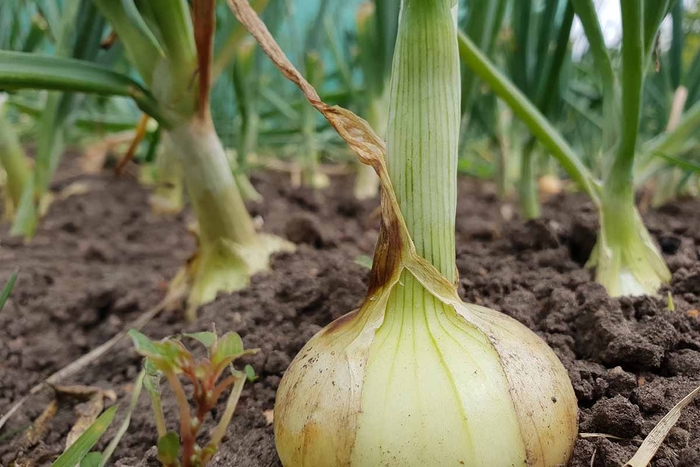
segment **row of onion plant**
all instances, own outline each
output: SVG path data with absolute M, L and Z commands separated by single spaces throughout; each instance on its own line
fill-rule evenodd
M 93 5 L 116 33 L 130 63 L 138 72 L 141 82 L 90 61 L 16 52 L 0 52 L 0 86 L 11 90 L 27 88 L 58 90 L 68 93 L 90 93 L 131 97 L 145 113 L 156 119 L 171 142 L 171 148 L 183 169 L 185 185 L 198 221 L 197 233 L 198 251 L 181 270 L 171 284 L 171 294 L 187 294 L 188 316 L 192 319 L 198 306 L 214 299 L 217 293 L 236 290 L 246 286 L 251 275 L 268 267 L 270 254 L 281 249 L 291 249 L 292 245 L 279 238 L 257 232 L 244 204 L 221 143 L 214 129 L 209 109 L 211 85 L 214 79 L 227 65 L 222 63 L 234 57 L 241 35 L 239 30 L 231 34 L 232 42 L 224 45 L 215 58 L 212 51 L 215 20 L 214 2 L 204 0 L 194 2 L 192 10 L 187 1 L 115 2 L 107 0 L 82 0 L 79 4 L 85 8 Z M 256 4 L 260 9 L 267 1 L 259 0 Z
M 603 98 L 603 133 L 600 153 L 606 167 L 602 179 L 595 176 L 551 123 L 521 91 L 503 75 L 466 35 L 460 34 L 460 54 L 464 62 L 505 101 L 517 116 L 527 125 L 531 132 L 594 203 L 598 209 L 600 225 L 597 242 L 587 265 L 595 268 L 595 279 L 613 296 L 655 294 L 662 285 L 669 282 L 671 274 L 641 218 L 635 203 L 634 167 L 635 155 L 639 152 L 638 137 L 642 98 L 642 85 L 651 66 L 655 40 L 661 22 L 670 10 L 671 1 L 645 3 L 629 1 L 621 1 L 622 31 L 621 59 L 617 68 L 606 47 L 592 0 L 574 0 L 572 4 L 583 25 L 600 78 Z M 678 128 L 687 128 L 687 123 L 694 120 L 695 112 L 687 111 Z M 675 139 L 674 132 L 665 135 L 664 139 Z

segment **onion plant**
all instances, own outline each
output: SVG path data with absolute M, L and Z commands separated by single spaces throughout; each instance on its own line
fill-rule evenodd
M 154 212 L 161 214 L 175 214 L 180 213 L 184 205 L 183 180 L 184 175 L 182 166 L 178 159 L 170 137 L 166 134 L 161 137 L 157 150 L 156 159 L 155 188 L 150 196 L 149 200 Z
M 598 209 L 600 224 L 598 239 L 587 265 L 595 268 L 595 278 L 613 296 L 655 294 L 661 286 L 670 280 L 671 274 L 643 222 L 635 205 L 633 175 L 639 128 L 643 80 L 651 65 L 654 40 L 660 24 L 670 7 L 671 1 L 653 2 L 621 1 L 623 35 L 620 64 L 616 70 L 605 45 L 592 0 L 572 0 L 574 10 L 581 20 L 599 73 L 604 99 L 603 105 L 604 113 L 602 145 L 601 149 L 606 165 L 602 180 L 595 177 L 569 145 L 542 114 L 478 49 L 468 37 L 460 35 L 460 54 L 465 63 L 504 100 L 577 184 L 586 192 Z
M 568 0 L 557 0 L 545 2 L 520 1 L 516 2 L 500 1 L 491 2 L 478 0 L 467 4 L 469 8 L 461 26 L 465 33 L 486 56 L 506 64 L 506 71 L 516 85 L 546 116 L 557 122 L 563 120 L 560 116 L 562 95 L 558 82 L 563 70 L 568 64 L 568 40 L 574 15 Z M 492 94 L 478 92 L 478 77 L 469 72 L 463 74 L 463 131 L 461 135 L 462 151 L 479 152 L 481 147 L 486 146 L 486 160 L 492 163 L 498 191 L 501 198 L 510 197 L 512 188 L 517 186 L 522 215 L 527 218 L 538 218 L 540 210 L 536 176 L 539 168 L 547 161 L 532 136 L 519 120 L 512 120 L 512 113 L 501 105 Z M 500 28 L 505 16 L 511 17 L 504 30 Z M 500 39 L 496 37 L 500 31 L 504 31 Z M 498 39 L 499 47 L 494 46 Z
M 319 170 L 320 144 L 316 132 L 317 115 L 313 107 L 305 104 L 302 108 L 301 120 L 302 152 L 302 163 L 301 181 L 303 185 L 317 189 L 326 188 L 330 182 L 328 176 Z M 309 28 L 306 36 L 302 56 L 303 68 L 310 83 L 315 87 L 319 87 L 323 84 L 325 77 L 325 66 L 321 55 L 322 25 L 330 4 L 330 0 L 321 0 L 318 11 L 312 24 Z
M 507 134 L 514 129 L 512 125 L 500 125 L 508 119 L 507 112 L 498 111 L 496 101 L 491 95 L 479 93 L 479 81 L 477 76 L 467 71 L 463 64 L 461 77 L 462 81 L 462 124 L 460 134 L 460 153 L 463 167 L 473 174 L 474 164 L 465 154 L 469 152 L 486 153 L 486 159 L 495 166 L 496 178 L 500 195 L 505 196 L 506 186 L 506 164 L 511 170 L 517 164 L 511 163 L 507 164 L 506 156 L 512 152 L 505 150 L 508 141 Z M 489 57 L 494 53 L 495 45 L 509 2 L 505 0 L 475 0 L 467 2 L 467 10 L 461 12 L 460 26 Z M 489 157 L 487 149 L 492 141 L 498 141 L 501 150 L 496 152 L 496 157 Z
M 28 184 L 31 174 L 31 166 L 30 161 L 25 154 L 19 137 L 10 119 L 7 93 L 0 93 L 0 167 L 4 170 L 6 177 L 4 189 L 5 207 L 5 216 L 8 220 L 12 220 L 21 200 L 23 192 Z M 24 11 L 18 1 L 9 1 L 0 6 L 0 49 L 11 49 L 16 48 L 29 51 L 34 50 L 45 34 L 46 24 L 34 5 L 29 11 Z
M 222 145 L 214 129 L 209 108 L 213 61 L 212 45 L 215 21 L 213 0 L 197 0 L 190 6 L 187 1 L 114 2 L 110 0 L 93 0 L 94 4 L 116 33 L 131 63 L 140 76 L 142 83 L 93 63 L 17 52 L 2 52 L 0 56 L 0 85 L 12 88 L 42 88 L 87 93 L 128 96 L 135 100 L 142 110 L 157 120 L 172 143 L 172 148 L 183 168 L 185 184 L 198 221 L 198 252 L 177 275 L 171 284 L 171 293 L 188 293 L 188 318 L 194 318 L 198 306 L 214 299 L 218 292 L 227 292 L 246 287 L 250 275 L 267 268 L 270 254 L 281 249 L 291 249 L 292 245 L 278 237 L 257 233 L 234 179 Z
M 657 53 L 658 70 L 645 83 L 645 104 L 642 110 L 642 130 L 657 136 L 645 142 L 642 147 L 642 158 L 636 168 L 635 182 L 640 188 L 652 181 L 653 185 L 652 194 L 650 201 L 653 206 L 658 206 L 685 192 L 692 192 L 693 187 L 691 183 L 697 170 L 687 170 L 683 162 L 697 161 L 697 151 L 700 141 L 696 135 L 700 124 L 700 51 L 695 51 L 694 55 L 683 58 L 685 38 L 683 31 L 684 25 L 684 3 L 678 0 L 672 8 L 672 31 L 670 47 L 666 53 Z
M 388 87 L 398 21 L 398 13 L 400 2 L 396 0 L 376 0 L 372 2 L 366 2 L 360 5 L 356 16 L 357 28 L 357 43 L 359 51 L 359 62 L 361 66 L 364 86 L 363 93 L 363 114 L 368 122 L 381 137 L 385 137 L 388 108 Z M 356 199 L 367 199 L 376 197 L 378 193 L 379 181 L 371 166 L 360 164 L 356 178 L 354 192 Z
M 542 340 L 518 322 L 492 310 L 462 302 L 457 295 L 455 257 L 456 170 L 460 116 L 460 70 L 454 0 L 403 0 L 392 68 L 386 146 L 366 122 L 344 108 L 328 106 L 288 60 L 244 0 L 229 0 L 229 5 L 287 77 L 299 85 L 312 105 L 324 115 L 365 164 L 373 165 L 382 183 L 382 225 L 372 267 L 368 294 L 361 308 L 331 323 L 306 344 L 285 373 L 277 393 L 274 423 L 276 446 L 284 467 L 461 465 L 472 466 L 550 466 L 568 463 L 576 437 L 576 400 L 565 369 Z
M 52 178 L 59 164 L 64 149 L 67 129 L 75 122 L 76 111 L 83 103 L 83 96 L 67 92 L 49 92 L 39 122 L 40 131 L 38 137 L 35 164 L 29 179 L 23 189 L 23 194 L 16 211 L 10 234 L 23 236 L 27 239 L 33 237 L 40 218 L 46 210 L 50 201 L 49 187 Z M 54 25 L 53 30 L 57 35 L 54 54 L 59 57 L 70 57 L 90 61 L 96 60 L 100 49 L 100 38 L 105 21 L 98 15 L 94 5 L 88 2 L 80 2 L 66 2 L 62 7 L 60 25 Z
M 567 0 L 547 2 L 545 8 L 535 13 L 538 8 L 528 1 L 515 3 L 513 11 L 515 43 L 521 45 L 513 53 L 513 69 L 511 73 L 517 85 L 530 99 L 545 116 L 551 117 L 558 97 L 559 80 L 568 50 L 568 42 L 574 17 L 573 5 Z M 519 190 L 519 200 L 524 218 L 535 218 L 540 216 L 540 208 L 536 177 L 537 171 L 536 140 L 530 135 L 522 145 L 522 157 L 520 163 Z M 507 170 L 503 169 L 500 173 L 505 174 Z
M 7 96 L 0 94 L 0 166 L 4 169 L 6 176 L 4 195 L 5 195 L 5 217 L 11 220 L 20 203 L 24 191 L 31 175 L 29 161 L 25 154 L 18 136 L 11 124 L 7 116 L 6 103 Z
M 235 91 L 240 123 L 236 157 L 233 161 L 235 178 L 244 199 L 259 202 L 262 198 L 250 182 L 245 172 L 248 165 L 248 156 L 256 151 L 258 142 L 259 125 L 260 119 L 258 112 L 258 102 L 260 98 L 260 60 L 258 56 L 256 43 L 248 38 L 241 43 L 236 55 L 233 66 L 233 83 Z

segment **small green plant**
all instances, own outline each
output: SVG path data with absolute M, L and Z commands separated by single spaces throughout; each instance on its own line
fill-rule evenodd
M 135 381 L 129 405 L 122 421 L 114 436 L 102 452 L 92 450 L 110 426 L 118 409 L 117 404 L 106 410 L 86 429 L 74 443 L 69 446 L 57 460 L 50 467 L 74 467 L 78 465 L 82 467 L 103 467 L 107 466 L 118 445 L 129 427 L 132 415 L 135 409 L 144 384 L 146 373 L 142 370 Z
M 231 420 L 246 380 L 252 380 L 256 377 L 248 364 L 242 372 L 233 368 L 233 362 L 244 355 L 256 353 L 257 349 L 245 350 L 240 335 L 230 332 L 218 338 L 215 332 L 202 332 L 182 335 L 199 341 L 207 348 L 207 358 L 195 358 L 183 344 L 177 335 L 157 342 L 132 329 L 129 334 L 138 353 L 145 357 L 144 367 L 146 372 L 144 385 L 151 399 L 158 433 L 158 459 L 166 467 L 190 467 L 206 465 L 216 452 Z M 160 380 L 166 378 L 175 395 L 180 415 L 180 434 L 167 430 L 161 401 Z M 202 448 L 197 443 L 197 437 L 207 414 L 216 406 L 218 399 L 230 388 L 225 410 L 208 443 Z M 194 405 L 194 412 L 179 376 L 184 376 L 193 386 L 191 399 Z M 221 378 L 228 368 L 231 375 Z
M 17 269 L 11 276 L 7 282 L 3 289 L 0 293 L 0 310 L 2 310 L 14 286 L 18 273 Z

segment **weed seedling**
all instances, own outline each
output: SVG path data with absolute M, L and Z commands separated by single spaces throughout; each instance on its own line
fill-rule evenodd
M 244 371 L 236 370 L 233 366 L 234 361 L 244 355 L 256 353 L 258 349 L 244 350 L 242 340 L 238 334 L 230 332 L 218 338 L 215 332 L 202 332 L 182 335 L 197 340 L 207 348 L 207 358 L 195 358 L 183 344 L 178 336 L 170 337 L 158 342 L 152 341 L 138 331 L 131 330 L 129 334 L 138 353 L 145 357 L 144 365 L 146 372 L 144 385 L 151 399 L 158 432 L 158 459 L 166 467 L 200 467 L 206 465 L 216 452 L 231 420 L 246 380 L 254 380 L 253 368 L 247 365 Z M 167 431 L 161 401 L 160 380 L 166 378 L 175 395 L 180 415 L 180 434 Z M 230 389 L 224 413 L 211 434 L 209 442 L 202 448 L 197 443 L 197 437 L 207 414 L 214 409 L 220 396 Z M 193 389 L 190 403 L 180 378 L 182 376 L 192 384 Z M 222 378 L 228 368 L 231 374 Z

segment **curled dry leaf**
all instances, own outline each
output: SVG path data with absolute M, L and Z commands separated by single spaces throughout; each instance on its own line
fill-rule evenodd
M 136 319 L 130 323 L 112 338 L 51 375 L 45 380 L 40 382 L 31 388 L 28 394 L 24 396 L 11 407 L 0 419 L 0 430 L 7 422 L 24 404 L 31 396 L 38 393 L 47 387 L 53 386 L 56 389 L 56 383 L 69 377 L 81 371 L 86 367 L 94 362 L 109 351 L 123 338 L 127 335 L 128 330 L 133 329 L 138 330 L 142 328 L 153 318 L 158 314 L 181 299 L 182 297 L 175 294 L 167 296 L 153 307 L 146 311 Z M 107 397 L 111 400 L 116 400 L 116 396 L 113 391 L 107 391 Z M 71 386 L 59 386 L 65 388 Z
M 47 429 L 57 412 L 58 407 L 58 403 L 54 398 L 47 406 L 39 417 L 34 422 L 30 428 L 28 429 L 22 442 L 23 447 L 32 447 L 41 441 L 46 433 Z
M 76 421 L 68 435 L 66 441 L 65 449 L 67 449 L 95 422 L 104 409 L 104 399 L 106 398 L 113 402 L 116 401 L 116 393 L 112 390 L 104 390 L 98 387 L 79 385 L 62 385 L 53 387 L 57 396 L 67 396 L 75 398 L 84 402 L 77 405 L 75 409 L 77 416 Z
M 105 390 L 96 386 L 76 385 L 55 385 L 54 388 L 55 392 L 59 395 L 63 395 L 76 398 L 85 401 L 91 399 L 94 394 L 101 394 L 112 401 L 116 401 L 116 393 L 112 390 Z
M 77 181 L 70 184 L 61 190 L 58 195 L 58 200 L 64 200 L 72 196 L 75 196 L 87 194 L 91 191 L 92 187 L 89 183 Z
M 66 442 L 65 449 L 67 449 L 95 422 L 104 409 L 104 397 L 102 392 L 96 393 L 87 401 L 77 405 L 75 409 L 77 415 L 77 419 L 66 438 Z
M 700 386 L 698 386 L 673 407 L 658 423 L 648 435 L 634 456 L 625 465 L 625 467 L 645 467 L 649 464 L 671 429 L 677 422 L 680 417 L 682 410 L 690 404 L 700 393 Z

